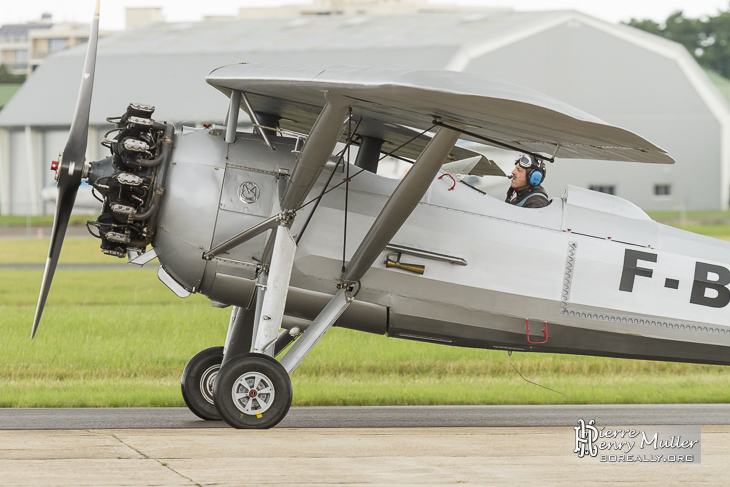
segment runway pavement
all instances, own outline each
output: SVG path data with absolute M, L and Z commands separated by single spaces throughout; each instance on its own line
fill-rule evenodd
M 665 404 L 661 405 L 591 405 L 529 406 L 445 406 L 335 407 L 293 407 L 279 428 L 403 428 L 426 427 L 523 427 L 576 426 L 578 419 L 595 419 L 598 424 L 629 425 L 674 425 L 678 424 L 697 425 L 730 425 L 730 404 Z M 172 429 L 228 427 L 219 421 L 201 421 L 186 408 L 99 408 L 77 409 L 12 409 L 0 409 L 0 430 L 59 429 Z
M 569 485 L 632 486 L 727 486 L 730 467 L 730 408 L 725 405 L 665 405 L 609 406 L 546 406 L 293 408 L 284 423 L 269 431 L 235 430 L 217 422 L 203 422 L 182 408 L 94 409 L 0 409 L 0 486 L 207 486 L 385 486 L 466 485 L 500 486 L 511 485 L 548 487 Z M 681 424 L 702 424 L 701 464 L 648 462 L 632 463 L 608 463 L 574 454 L 577 419 L 596 419 L 596 425 Z

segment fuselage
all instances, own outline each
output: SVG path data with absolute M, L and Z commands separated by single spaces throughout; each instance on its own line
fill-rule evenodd
M 338 326 L 403 338 L 462 346 L 512 350 L 569 353 L 707 363 L 730 364 L 730 327 L 725 319 L 730 298 L 730 243 L 659 225 L 631 203 L 619 198 L 571 187 L 563 198 L 554 198 L 549 206 L 537 209 L 516 208 L 459 183 L 452 188 L 451 178 L 436 179 L 391 243 L 425 252 L 420 256 L 402 253 L 400 262 L 426 266 L 423 275 L 385 265 L 391 250 L 385 250 L 363 279 L 355 302 L 341 318 Z M 219 303 L 247 307 L 251 301 L 257 267 L 263 257 L 267 234 L 263 234 L 208 262 L 201 254 L 278 212 L 278 197 L 296 163 L 294 139 L 275 137 L 272 152 L 257 135 L 239 133 L 235 144 L 226 144 L 220 129 L 186 132 L 176 138 L 153 246 L 162 264 L 178 283 Z M 313 319 L 336 290 L 335 283 L 398 182 L 351 166 L 349 189 L 343 184 L 325 194 L 304 229 L 315 202 L 300 208 L 290 231 L 299 239 L 284 323 L 302 324 Z M 319 197 L 335 165 L 328 163 L 306 201 Z M 341 183 L 345 177 L 341 164 L 328 188 Z M 443 254 L 466 262 L 466 266 L 436 257 Z

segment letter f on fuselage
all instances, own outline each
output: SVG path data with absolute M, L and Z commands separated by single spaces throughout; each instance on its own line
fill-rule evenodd
M 651 262 L 657 262 L 657 254 L 638 251 L 630 249 L 626 249 L 624 259 L 623 269 L 619 289 L 621 291 L 632 292 L 636 276 L 652 278 L 653 274 L 653 270 L 648 268 L 638 266 L 638 261 L 641 260 Z

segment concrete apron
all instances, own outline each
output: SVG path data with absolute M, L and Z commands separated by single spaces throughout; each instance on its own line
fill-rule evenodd
M 293 429 L 281 428 L 265 431 L 239 431 L 230 429 L 126 430 L 46 430 L 0 431 L 0 486 L 148 486 L 321 485 L 325 484 L 350 485 L 510 485 L 517 481 L 519 486 L 616 485 L 668 486 L 679 485 L 726 485 L 730 468 L 730 426 L 702 426 L 702 464 L 607 464 L 574 455 L 575 437 L 573 427 L 333 429 Z

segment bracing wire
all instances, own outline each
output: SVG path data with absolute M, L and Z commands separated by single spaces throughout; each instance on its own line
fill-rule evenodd
M 524 377 L 515 366 L 511 361 L 511 356 L 512 352 L 511 349 L 508 353 L 508 360 L 513 369 L 514 369 L 523 380 L 529 383 L 543 388 L 556 393 L 572 398 L 573 397 L 569 395 L 542 385 L 529 380 Z
M 381 158 L 368 165 L 363 167 L 349 178 L 350 181 L 363 172 L 370 168 L 374 164 L 383 160 L 383 159 L 392 155 L 397 151 L 409 144 L 426 133 L 432 130 L 436 125 L 432 125 L 432 126 L 415 135 L 408 140 L 389 152 L 384 154 Z M 344 179 L 343 181 L 328 189 L 318 196 L 301 205 L 297 210 L 298 211 L 312 203 L 320 199 L 325 195 L 337 188 L 346 182 Z
M 345 154 L 352 143 L 352 138 L 350 137 L 347 141 L 346 146 L 336 155 L 337 161 L 326 183 L 323 187 L 322 192 L 315 198 L 304 204 L 297 209 L 298 211 L 310 204 L 312 202 L 316 202 L 314 207 L 308 216 L 301 230 L 297 236 L 296 243 L 298 245 L 304 233 L 320 203 L 324 195 L 329 192 L 328 188 L 334 175 L 337 171 L 339 164 L 343 162 Z M 361 120 L 358 121 L 353 132 L 356 132 L 360 124 Z
M 323 188 L 321 193 L 316 199 L 311 201 L 316 201 L 313 209 L 308 215 L 306 220 L 301 230 L 297 236 L 296 243 L 298 245 L 313 216 L 317 209 L 321 201 L 323 196 L 327 193 L 327 189 L 342 160 L 345 149 L 343 149 L 337 157 L 338 157 L 337 161 L 326 183 Z M 300 209 L 307 205 L 304 205 L 298 209 Z
M 367 170 L 376 163 L 381 161 L 385 158 L 391 156 L 396 152 L 433 129 L 435 124 L 415 135 L 408 140 L 389 152 L 384 154 L 381 158 L 363 167 L 350 177 L 349 174 L 349 149 L 353 141 L 353 135 L 357 133 L 358 128 L 362 119 L 359 119 L 353 130 L 349 130 L 352 118 L 350 113 L 348 120 L 348 139 L 345 147 L 337 155 L 338 159 L 336 164 L 320 194 L 300 206 L 296 210 L 297 212 L 315 202 L 315 206 L 309 214 L 301 230 L 297 236 L 296 243 L 298 245 L 315 212 L 324 196 L 339 187 L 343 184 L 347 184 L 346 189 L 346 206 L 349 187 L 349 182 L 363 172 Z M 347 171 L 347 176 L 339 183 L 330 188 L 329 185 L 341 162 L 343 162 L 346 153 L 348 158 Z M 343 269 L 344 267 L 344 258 L 345 246 L 343 243 Z M 347 218 L 347 207 L 345 213 L 345 218 Z M 345 229 L 347 224 L 345 220 Z

